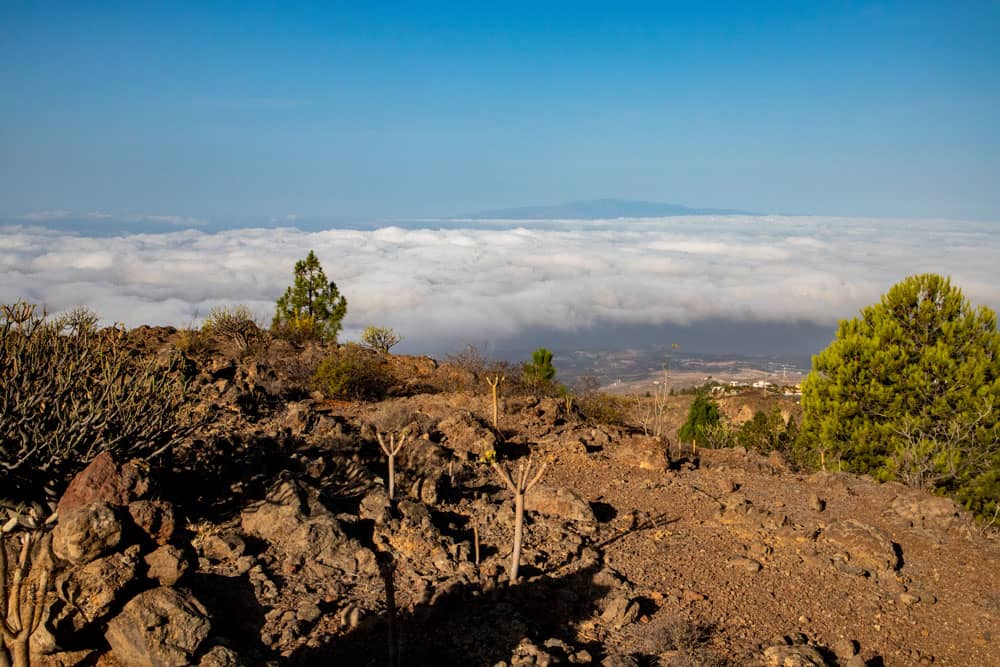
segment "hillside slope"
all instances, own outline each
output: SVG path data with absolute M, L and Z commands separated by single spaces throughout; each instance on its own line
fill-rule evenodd
M 92 524 L 67 519 L 73 512 L 93 512 L 94 500 L 107 500 L 126 524 L 119 543 L 88 563 L 62 564 L 61 581 L 75 582 L 108 605 L 83 617 L 68 606 L 50 625 L 53 633 L 38 664 L 132 664 L 169 644 L 159 627 L 192 640 L 178 664 L 538 665 L 561 664 L 648 665 L 1000 665 L 1000 548 L 949 501 L 853 475 L 797 472 L 777 455 L 767 458 L 737 449 L 686 451 L 627 427 L 588 422 L 562 400 L 521 395 L 503 398 L 499 430 L 492 429 L 489 390 L 473 373 L 425 358 L 392 356 L 385 363 L 398 380 L 385 400 L 365 403 L 328 400 L 309 393 L 307 377 L 325 348 L 276 342 L 254 357 L 239 357 L 217 343 L 187 358 L 198 398 L 199 431 L 151 469 L 148 488 L 130 496 L 100 497 L 125 472 L 120 462 L 88 473 L 91 483 L 70 488 L 58 529 L 85 540 Z M 486 461 L 491 450 L 504 465 L 549 462 L 539 485 L 529 493 L 520 584 L 508 584 L 514 511 L 512 496 Z M 386 433 L 411 432 L 396 464 L 397 499 L 390 501 L 385 490 L 386 463 L 377 442 L 376 426 Z M 177 333 L 148 329 L 141 346 L 176 355 Z M 137 609 L 157 595 L 159 625 L 140 622 Z M 140 520 L 151 507 L 175 517 L 170 525 Z M 200 633 L 202 615 L 212 628 Z

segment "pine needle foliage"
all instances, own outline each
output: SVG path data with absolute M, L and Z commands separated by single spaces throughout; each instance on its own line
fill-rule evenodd
M 890 289 L 880 302 L 862 310 L 859 318 L 841 321 L 833 344 L 813 358 L 813 368 L 803 387 L 803 440 L 813 456 L 844 470 L 869 473 L 882 480 L 893 479 L 953 496 L 978 515 L 991 515 L 1000 503 L 1000 338 L 994 313 L 986 307 L 974 308 L 949 279 L 933 274 L 911 276 Z
M 556 374 L 556 370 L 552 363 L 553 357 L 553 353 L 549 350 L 545 348 L 539 348 L 533 352 L 531 361 L 525 363 L 523 367 L 523 379 L 527 384 L 534 385 L 541 385 L 552 381 Z
M 690 406 L 687 419 L 678 431 L 678 439 L 682 442 L 705 442 L 705 432 L 720 425 L 720 414 L 718 404 L 702 394 L 698 394 Z
M 314 251 L 310 250 L 305 258 L 296 262 L 294 266 L 294 282 L 277 301 L 275 315 L 271 328 L 277 333 L 293 339 L 316 339 L 335 343 L 347 309 L 346 298 L 341 295 L 335 283 L 328 280 Z

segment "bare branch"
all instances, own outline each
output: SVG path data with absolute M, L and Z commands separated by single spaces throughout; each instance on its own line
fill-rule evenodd
M 493 469 L 496 471 L 506 485 L 512 492 L 517 493 L 517 487 L 505 467 L 499 463 L 494 461 L 492 464 Z

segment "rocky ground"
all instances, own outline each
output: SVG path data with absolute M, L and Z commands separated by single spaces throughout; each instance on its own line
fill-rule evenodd
M 562 399 L 515 396 L 503 400 L 499 430 L 492 427 L 488 387 L 471 373 L 424 358 L 393 357 L 389 362 L 399 383 L 378 403 L 340 402 L 309 394 L 307 377 L 324 350 L 278 342 L 255 355 L 241 357 L 218 342 L 186 357 L 199 402 L 191 416 L 202 424 L 196 434 L 148 465 L 99 458 L 75 480 L 61 500 L 53 538 L 57 597 L 33 641 L 34 665 L 550 665 L 1000 665 L 1000 544 L 945 499 L 852 475 L 798 472 L 781 459 L 735 450 L 684 451 L 629 427 L 590 423 Z M 520 583 L 508 583 L 514 522 L 513 496 L 487 461 L 491 450 L 503 465 L 549 462 L 538 485 L 529 492 Z M 396 499 L 386 493 L 386 462 L 375 433 L 402 433 L 412 433 L 396 460 Z M 164 355 L 177 355 L 177 332 L 149 329 L 140 345 Z M 665 432 L 674 433 L 688 399 L 677 398 Z M 736 397 L 723 406 L 733 418 L 747 412 Z M 757 410 L 762 398 L 746 399 Z

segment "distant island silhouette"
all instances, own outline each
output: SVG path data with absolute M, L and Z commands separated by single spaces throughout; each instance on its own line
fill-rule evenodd
M 517 220 L 538 219 L 580 219 L 641 218 L 695 215 L 758 215 L 752 212 L 740 210 L 709 208 L 693 208 L 679 204 L 615 199 L 578 200 L 562 204 L 529 206 L 484 211 L 453 217 L 463 219 L 513 219 Z

